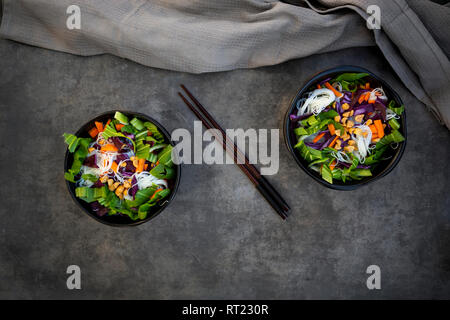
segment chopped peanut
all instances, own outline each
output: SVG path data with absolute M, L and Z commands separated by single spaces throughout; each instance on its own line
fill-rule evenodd
M 342 103 L 342 109 L 344 110 L 348 110 L 350 107 L 348 103 L 344 103 L 343 105 Z
M 334 119 L 335 122 L 339 122 L 341 119 L 342 118 L 338 115 L 339 116 L 335 116 Z
M 354 117 L 354 119 L 357 123 L 361 123 L 362 122 L 364 118 L 364 114 L 360 114 L 362 115 L 358 115 Z
M 339 150 L 343 149 L 342 148 L 341 145 L 336 145 L 335 144 L 334 149 Z
M 136 158 L 134 161 L 133 159 L 133 165 L 137 168 L 139 164 L 139 162 Z
M 354 146 L 356 143 L 357 142 L 353 140 L 349 140 L 351 141 L 348 141 L 348 145 L 350 146 Z
M 110 186 L 109 185 L 109 190 L 112 191 L 116 190 L 117 188 L 120 184 L 120 182 L 115 182 L 115 183 Z
M 376 143 L 380 141 L 380 138 L 377 138 L 372 141 Z
M 348 119 L 347 117 L 343 117 L 341 121 L 341 123 L 345 125 L 345 124 Z
M 362 135 L 362 130 L 359 128 L 355 128 L 354 133 L 356 135 Z
M 108 179 L 107 182 L 109 187 L 111 187 L 113 185 L 114 181 L 113 179 Z M 108 177 L 106 174 L 104 177 L 108 178 Z
M 346 141 L 350 139 L 350 135 L 346 133 L 346 134 L 342 136 L 342 138 L 345 142 Z
M 350 115 L 351 116 L 355 115 L 354 114 L 354 110 L 351 110 Z
M 346 123 L 346 126 L 350 128 L 354 126 L 354 122 L 350 120 Z
M 351 116 L 350 113 L 352 112 L 345 112 L 341 115 L 343 115 L 343 117 L 347 117 L 347 118 Z
M 120 187 L 119 185 L 115 191 L 115 194 L 118 196 L 123 193 L 124 187 L 125 186 L 120 185 Z
M 344 147 L 344 150 L 348 152 L 353 152 L 355 148 L 353 147 L 355 146 L 348 146 Z
M 121 163 L 121 167 L 126 167 L 126 165 L 127 165 L 125 161 Z
M 335 130 L 335 134 L 338 136 L 342 135 L 341 134 L 341 130 L 339 129 L 337 130 Z
M 131 186 L 130 182 L 126 181 L 124 181 L 124 184 L 123 184 L 126 189 L 127 187 L 127 189 L 131 187 Z
M 374 122 L 370 119 L 368 119 L 365 124 L 366 125 L 368 126 L 372 124 Z
M 105 175 L 101 177 L 100 180 L 102 183 L 103 183 L 107 182 L 108 178 L 108 177 L 109 176 Z

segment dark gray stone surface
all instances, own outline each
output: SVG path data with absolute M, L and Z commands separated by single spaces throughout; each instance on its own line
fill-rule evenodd
M 0 40 L 0 131 L 2 155 L 0 159 L 1 182 L 0 231 L 0 298 L 134 298 L 165 299 L 194 298 L 229 299 L 368 298 L 450 298 L 450 220 L 448 184 L 449 134 L 402 85 L 376 49 L 362 48 L 315 56 L 271 67 L 212 74 L 196 75 L 153 69 L 110 56 L 84 58 Z M 175 200 L 159 217 L 139 227 L 118 229 L 102 225 L 85 215 L 71 200 L 63 178 L 63 162 L 65 150 L 62 133 L 76 131 L 81 124 L 103 111 L 119 108 L 140 111 L 158 119 L 169 131 L 182 126 L 192 131 L 194 118 L 176 95 L 178 83 L 185 83 L 226 128 L 280 128 L 288 103 L 299 87 L 314 73 L 340 64 L 356 64 L 367 68 L 384 77 L 401 95 L 407 107 L 409 140 L 403 159 L 395 170 L 384 179 L 353 192 L 340 192 L 327 189 L 316 183 L 299 169 L 280 138 L 280 171 L 269 179 L 285 196 L 293 209 L 291 217 L 285 223 L 281 220 L 234 165 L 192 165 L 183 167 L 181 184 Z M 82 290 L 66 290 L 66 267 L 72 264 L 80 265 L 82 272 Z M 369 291 L 366 287 L 366 267 L 372 264 L 380 265 L 382 273 L 382 289 Z

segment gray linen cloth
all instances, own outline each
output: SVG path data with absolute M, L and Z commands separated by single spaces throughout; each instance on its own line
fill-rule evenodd
M 240 68 L 251 68 L 277 64 L 290 59 L 352 47 L 377 45 L 407 88 L 433 112 L 440 122 L 450 128 L 450 36 L 448 32 L 450 24 L 450 5 L 423 0 L 296 0 L 283 2 L 276 0 L 3 0 L 3 15 L 0 31 L 2 37 L 41 47 L 87 56 L 107 53 L 130 59 L 148 66 L 195 73 L 223 71 Z M 70 30 L 66 27 L 67 9 L 71 5 L 78 5 L 81 10 L 81 29 Z M 366 27 L 367 9 L 371 5 L 378 5 L 381 15 L 381 30 L 371 30 Z

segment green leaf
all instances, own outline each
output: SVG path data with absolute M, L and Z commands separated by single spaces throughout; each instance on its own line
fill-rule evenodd
M 305 145 L 303 140 L 300 140 L 294 148 L 298 149 L 302 157 L 309 162 L 311 162 L 318 159 L 323 159 L 323 155 L 321 151 L 311 148 Z
M 82 179 L 87 181 L 96 182 L 98 179 L 98 177 L 92 174 L 83 174 L 81 177 Z
M 159 179 L 170 179 L 174 177 L 175 173 L 175 171 L 171 168 L 167 167 L 164 165 L 160 163 L 150 171 L 150 174 L 154 176 Z
M 331 170 L 328 165 L 324 164 L 321 166 L 321 170 L 320 170 L 322 178 L 323 179 L 328 182 L 328 183 L 333 184 L 333 175 Z
M 296 136 L 299 136 L 308 135 L 308 133 L 306 129 L 302 127 L 297 127 L 299 128 L 294 129 L 294 134 L 295 132 Z
M 123 114 L 121 112 L 117 111 L 114 116 L 114 118 L 120 122 L 121 123 L 125 125 L 127 125 L 129 122 L 128 118 Z
M 401 115 L 404 111 L 404 105 L 399 106 L 401 107 L 396 107 L 396 103 L 395 100 L 391 100 L 388 105 L 388 108 L 395 112 L 397 115 Z
M 376 163 L 379 162 L 379 161 L 381 157 L 387 149 L 389 147 L 386 145 L 387 146 L 377 147 L 375 149 L 375 153 L 374 153 L 370 156 L 366 158 L 364 164 L 367 165 L 371 165 Z
M 79 141 L 79 138 L 72 134 L 64 133 L 63 135 L 65 139 L 65 143 L 69 145 L 68 146 L 69 152 L 73 153 L 76 149 L 78 145 Z
M 163 142 L 164 141 L 164 137 L 159 131 L 157 127 L 153 123 L 149 122 L 145 122 L 144 125 L 148 130 L 149 131 L 151 132 L 153 137 L 159 142 Z
M 169 144 L 158 154 L 157 159 L 159 162 L 160 163 L 168 167 L 173 167 L 172 154 L 173 147 Z
M 140 131 L 145 129 L 144 125 L 142 121 L 135 117 L 136 118 L 133 118 L 130 122 L 133 127 L 134 127 L 138 130 Z
M 333 119 L 340 114 L 334 110 L 328 110 L 330 111 L 320 113 L 318 116 L 320 121 L 322 121 L 328 119 Z
M 370 75 L 367 73 L 344 73 L 340 75 L 332 82 L 339 82 L 343 81 L 352 82 L 362 79 Z
M 404 141 L 405 140 L 401 133 L 397 130 L 393 130 L 391 133 L 391 134 L 384 136 L 376 145 L 377 149 L 378 147 L 382 147 L 384 145 L 388 145 L 392 143 L 399 143 Z
M 391 129 L 398 130 L 400 128 L 400 124 L 396 119 L 392 118 L 393 119 L 389 120 L 389 125 L 393 128 Z
M 75 195 L 86 202 L 90 203 L 99 199 L 107 196 L 108 189 L 107 189 L 106 186 L 98 188 L 82 187 L 77 187 L 75 190 Z

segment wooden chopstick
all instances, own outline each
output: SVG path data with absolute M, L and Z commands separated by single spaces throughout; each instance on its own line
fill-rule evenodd
M 262 176 L 258 170 L 254 165 L 249 163 L 247 156 L 239 149 L 233 141 L 231 141 L 222 128 L 215 120 L 212 116 L 182 83 L 180 86 L 212 125 L 216 129 L 220 130 L 227 143 L 232 144 L 234 148 L 234 152 L 243 160 L 246 166 L 253 176 L 257 179 L 260 184 L 264 185 L 264 187 L 268 189 L 269 192 L 273 194 L 275 200 L 285 211 L 289 211 L 290 209 L 289 205 L 286 202 L 273 186 Z
M 247 158 L 244 154 L 244 158 L 247 159 L 245 164 L 239 163 L 237 157 L 239 151 L 242 158 L 242 154 L 233 141 L 233 149 L 231 149 L 231 141 L 223 130 L 192 94 L 182 85 L 183 89 L 201 111 L 204 111 L 205 116 L 200 113 L 179 91 L 178 94 L 191 111 L 200 119 L 207 129 L 217 129 L 221 131 L 223 137 L 218 136 L 216 132 L 212 131 L 218 141 L 222 138 L 222 146 L 226 152 L 227 152 L 233 157 L 234 161 L 265 198 L 274 209 L 283 219 L 287 218 L 289 209 L 290 209 L 278 193 L 260 174 L 253 165 L 253 170 L 249 167 Z

